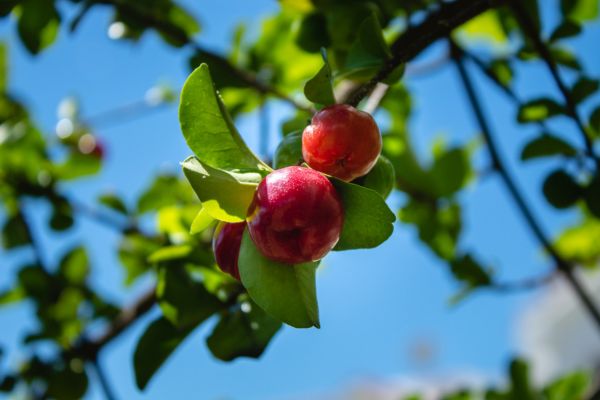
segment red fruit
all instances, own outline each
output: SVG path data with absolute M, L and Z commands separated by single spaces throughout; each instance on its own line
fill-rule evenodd
M 324 257 L 335 245 L 339 239 L 343 223 L 343 208 L 339 195 L 329 180 L 322 174 L 314 170 L 296 166 L 291 166 L 272 172 L 260 182 L 248 213 L 248 227 L 250 235 L 257 247 L 266 258 L 285 263 L 294 264 L 318 260 Z
M 236 279 L 240 280 L 238 261 L 242 237 L 246 224 L 245 222 L 235 223 L 228 223 L 220 222 L 217 227 L 213 239 L 213 250 L 217 264 L 222 271 L 230 275 Z
M 346 181 L 351 181 L 368 173 L 375 164 L 382 148 L 382 142 L 378 127 L 370 114 L 356 109 L 350 105 L 336 104 L 323 109 L 313 116 L 311 124 L 305 128 L 302 137 L 302 151 L 304 160 L 314 169 Z

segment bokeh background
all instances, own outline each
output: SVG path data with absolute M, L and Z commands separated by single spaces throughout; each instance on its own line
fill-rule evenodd
M 202 341 L 215 321 L 195 331 L 164 365 L 143 394 L 135 388 L 132 364 L 132 351 L 147 322 L 161 313 L 156 309 L 106 348 L 100 360 L 120 399 L 202 398 L 207 399 L 272 399 L 349 398 L 351 394 L 377 392 L 381 397 L 415 390 L 502 382 L 509 359 L 518 354 L 532 358 L 536 380 L 547 381 L 569 367 L 592 367 L 600 358 L 600 340 L 570 294 L 559 281 L 543 288 L 514 293 L 477 292 L 456 306 L 448 300 L 459 290 L 444 264 L 419 242 L 414 227 L 397 223 L 392 237 L 377 249 L 329 254 L 317 275 L 322 329 L 299 330 L 285 326 L 259 360 L 240 359 L 228 364 L 212 357 Z M 9 44 L 10 90 L 28 105 L 38 124 L 49 134 L 56 130 L 58 107 L 70 95 L 80 99 L 83 116 L 89 117 L 106 150 L 106 161 L 99 176 L 74 182 L 65 189 L 84 201 L 93 202 L 99 193 L 112 190 L 133 202 L 158 171 L 178 171 L 180 162 L 190 154 L 179 128 L 176 103 L 116 114 L 103 112 L 147 100 L 149 89 L 163 83 L 178 91 L 188 74 L 187 52 L 169 47 L 154 33 L 148 33 L 136 44 L 111 39 L 107 30 L 111 17 L 108 10 L 98 9 L 89 14 L 74 35 L 64 25 L 55 46 L 35 57 L 28 54 L 17 39 L 13 20 L 0 22 L 0 38 Z M 547 273 L 550 264 L 518 215 L 495 175 L 477 181 L 461 194 L 465 226 L 461 242 L 497 268 L 496 273 L 506 282 Z M 411 135 L 421 156 L 426 160 L 433 142 L 442 138 L 449 143 L 471 142 L 478 132 L 456 79 L 457 70 L 448 62 L 431 69 L 419 69 L 443 57 L 445 46 L 437 43 L 410 65 L 404 81 L 413 94 L 415 112 L 410 122 Z M 34 222 L 40 232 L 44 257 L 52 261 L 75 240 L 84 239 L 93 262 L 92 282 L 105 296 L 125 305 L 153 284 L 149 277 L 126 289 L 122 284 L 124 277 L 114 250 L 120 238 L 113 231 L 90 220 L 79 220 L 75 229 L 66 234 L 55 235 L 43 227 L 51 209 L 32 200 Z M 485 105 L 507 162 L 548 232 L 558 232 L 576 219 L 576 212 L 557 212 L 546 203 L 539 188 L 548 163 L 519 164 L 518 151 L 533 132 L 514 123 L 514 109 L 498 90 L 485 90 Z M 203 28 L 198 42 L 217 52 L 227 52 L 233 31 L 240 22 L 246 24 L 251 34 L 259 29 L 261 19 L 278 11 L 278 3 L 271 0 L 184 1 L 180 2 L 198 16 Z M 26 354 L 19 341 L 24 331 L 32 328 L 31 306 L 26 303 L 2 309 L 0 313 L 0 340 L 11 357 L 2 359 L 4 365 L 16 365 Z M 570 44 L 588 71 L 600 72 L 600 24 L 592 23 Z M 533 67 L 522 67 L 515 85 L 524 95 L 542 92 L 552 85 L 549 77 Z M 272 101 L 268 109 L 270 152 L 278 145 L 281 121 L 291 113 L 291 108 Z M 0 253 L 0 288 L 12 283 L 19 261 L 31 255 L 26 251 Z M 258 151 L 260 116 L 253 112 L 238 119 L 238 128 L 250 145 Z M 539 3 L 545 21 L 558 21 L 558 10 L 545 1 Z M 596 296 L 600 291 L 600 281 L 592 277 L 586 281 Z M 103 399 L 97 384 L 92 383 L 89 399 Z M 397 192 L 388 201 L 396 210 L 404 198 Z M 474 73 L 476 84 L 485 85 L 483 78 Z M 485 156 L 476 162 L 484 173 Z M 480 45 L 494 48 L 483 39 Z

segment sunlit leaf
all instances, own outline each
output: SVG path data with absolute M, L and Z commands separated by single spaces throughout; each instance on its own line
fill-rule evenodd
M 316 295 L 315 271 L 319 262 L 312 262 L 293 265 L 276 262 L 265 258 L 256 247 L 246 230 L 243 235 L 238 264 L 242 282 L 251 297 L 262 309 L 273 317 L 287 324 L 297 328 L 308 328 L 314 326 L 319 327 L 319 314 Z
M 390 237 L 393 231 L 393 224 L 396 218 L 383 199 L 376 191 L 357 185 L 339 180 L 334 178 L 330 178 L 342 200 L 344 212 L 344 222 L 339 241 L 334 250 L 345 250 L 363 248 L 373 248 L 378 246 Z
M 521 123 L 542 121 L 557 115 L 564 114 L 564 107 L 552 99 L 546 98 L 540 98 L 528 102 L 522 105 L 519 110 L 517 118 Z
M 196 158 L 190 157 L 182 163 L 184 173 L 202 203 L 203 208 L 209 215 L 215 219 L 227 222 L 240 222 L 245 220 L 248 208 L 252 200 L 258 184 L 262 178 L 260 174 L 252 172 L 244 173 L 229 172 L 208 166 Z
M 332 73 L 325 53 L 323 53 L 324 64 L 317 74 L 304 85 L 304 93 L 307 99 L 313 102 L 327 106 L 335 103 L 335 100 L 332 83 Z
M 201 161 L 215 168 L 222 168 L 227 170 L 240 169 L 250 169 L 268 171 L 270 168 L 260 161 L 246 145 L 235 127 L 213 85 L 207 64 L 201 64 L 187 79 L 182 90 L 179 111 L 179 118 L 182 131 L 188 145 Z

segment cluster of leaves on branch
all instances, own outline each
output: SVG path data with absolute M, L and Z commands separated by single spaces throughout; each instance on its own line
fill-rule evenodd
M 9 0 L 0 4 L 0 16 L 12 16 L 22 44 L 34 55 L 47 48 L 67 29 L 75 31 L 89 11 L 97 7 L 110 7 L 119 39 L 138 40 L 146 30 L 159 34 L 171 46 L 184 47 L 194 74 L 185 86 L 180 118 L 189 145 L 198 157 L 184 161 L 184 170 L 196 193 L 180 176 L 158 175 L 136 202 L 128 204 L 115 194 L 100 194 L 96 205 L 84 205 L 68 195 L 65 186 L 72 180 L 92 177 L 102 166 L 101 142 L 73 105 L 62 116 L 70 122 L 58 137 L 40 132 L 24 105 L 9 89 L 6 71 L 0 71 L 0 201 L 2 205 L 2 244 L 8 252 L 30 249 L 28 261 L 18 267 L 12 284 L 0 293 L 0 306 L 24 301 L 34 305 L 37 329 L 23 338 L 28 354 L 15 371 L 0 371 L 0 391 L 25 390 L 41 397 L 68 399 L 84 396 L 88 385 L 86 363 L 93 363 L 105 342 L 97 326 L 110 329 L 120 323 L 123 311 L 95 289 L 88 279 L 92 266 L 83 243 L 72 241 L 56 263 L 46 258 L 36 239 L 32 209 L 42 203 L 50 207 L 51 215 L 43 229 L 58 233 L 77 228 L 78 218 L 91 218 L 113 227 L 121 236 L 118 257 L 124 269 L 124 284 L 129 285 L 145 274 L 153 274 L 157 285 L 140 311 L 157 302 L 164 315 L 148 324 L 137 345 L 133 359 L 138 387 L 143 389 L 172 352 L 195 329 L 211 319 L 216 322 L 205 342 L 214 356 L 227 362 L 238 357 L 259 357 L 284 322 L 305 326 L 318 323 L 313 269 L 307 286 L 300 290 L 294 277 L 277 278 L 289 283 L 289 292 L 303 296 L 309 292 L 309 302 L 291 307 L 301 314 L 274 311 L 269 282 L 260 282 L 261 289 L 249 295 L 241 284 L 216 268 L 210 246 L 215 220 L 236 221 L 243 219 L 254 188 L 270 167 L 253 156 L 235 131 L 234 120 L 261 107 L 272 98 L 294 107 L 281 129 L 282 140 L 272 162 L 275 169 L 294 164 L 301 158 L 299 133 L 306 125 L 315 106 L 344 102 L 394 59 L 395 43 L 415 25 L 444 8 L 435 0 L 280 0 L 281 10 L 263 21 L 256 35 L 239 25 L 226 56 L 219 55 L 193 41 L 200 24 L 174 1 L 94 0 L 89 1 Z M 600 106 L 592 104 L 599 85 L 567 46 L 598 14 L 598 2 L 593 0 L 553 1 L 562 18 L 556 26 L 545 26 L 536 0 L 522 2 L 539 41 L 532 40 L 510 7 L 501 3 L 475 18 L 453 35 L 465 60 L 516 104 L 515 119 L 534 133 L 522 150 L 521 159 L 528 162 L 544 159 L 552 167 L 540 188 L 553 207 L 579 209 L 580 221 L 558 236 L 555 245 L 565 260 L 594 267 L 600 257 L 599 190 L 598 157 L 589 146 L 600 136 Z M 481 176 L 474 167 L 473 156 L 481 147 L 476 139 L 464 144 L 435 141 L 427 158 L 412 144 L 410 118 L 413 111 L 410 88 L 400 82 L 405 66 L 399 63 L 385 78 L 384 96 L 375 115 L 382 121 L 383 157 L 373 173 L 352 184 L 338 183 L 350 218 L 338 249 L 374 247 L 390 235 L 394 218 L 381 198 L 367 187 L 386 197 L 393 188 L 403 201 L 397 213 L 400 222 L 414 227 L 421 241 L 444 262 L 460 286 L 460 299 L 475 288 L 496 286 L 496 276 L 461 239 L 463 189 Z M 537 393 L 523 380 L 523 365 L 516 362 L 511 370 L 512 383 L 506 392 L 489 391 L 485 399 L 581 399 L 586 380 L 576 373 Z M 528 63 L 541 68 L 546 61 L 570 78 L 564 92 L 540 93 L 533 99 L 521 99 L 515 88 L 520 67 Z M 470 46 L 472 37 L 489 40 L 509 50 L 498 52 Z M 552 123 L 560 118 L 574 123 L 570 132 L 557 132 Z M 151 215 L 157 220 L 155 229 L 142 229 L 138 221 Z M 37 342 L 50 343 L 53 355 L 35 353 Z M 228 153 L 209 150 L 220 140 L 231 145 Z M 198 106 L 213 109 L 210 119 L 197 114 Z M 7 69 L 6 49 L 1 47 L 0 68 Z M 448 399 L 470 399 L 479 396 L 461 392 Z M 245 257 L 261 260 L 247 245 Z M 469 1 L 459 0 L 452 3 L 469 7 Z M 540 53 L 540 42 L 550 56 Z M 66 22 L 64 15 L 75 15 Z

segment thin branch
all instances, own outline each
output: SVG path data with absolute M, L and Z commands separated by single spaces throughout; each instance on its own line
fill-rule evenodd
M 549 49 L 540 36 L 531 17 L 521 3 L 521 0 L 511 0 L 510 4 L 518 21 L 522 31 L 528 36 L 536 50 L 544 61 L 550 72 L 565 101 L 566 111 L 576 124 L 582 136 L 588 153 L 597 160 L 599 166 L 600 162 L 596 157 L 590 136 L 587 132 L 581 118 L 578 113 L 576 104 L 570 91 L 562 79 L 559 72 L 558 67 Z
M 363 111 L 364 111 L 370 114 L 373 114 L 385 96 L 389 87 L 389 85 L 381 83 L 378 83 L 370 95 L 364 107 L 363 106 Z
M 397 67 L 413 59 L 433 43 L 438 40 L 446 37 L 455 29 L 469 20 L 490 9 L 500 2 L 496 0 L 457 0 L 450 3 L 443 3 L 437 11 L 431 13 L 421 24 L 411 27 L 398 38 L 391 46 L 392 56 L 370 81 L 360 86 L 341 102 L 355 106 L 374 89 L 377 83 L 384 81 Z
M 554 270 L 547 274 L 542 275 L 528 278 L 518 281 L 495 282 L 488 286 L 489 289 L 502 293 L 509 293 L 529 290 L 538 288 L 545 285 L 549 283 L 557 277 L 556 270 Z
M 116 397 L 112 388 L 108 381 L 107 377 L 103 369 L 99 363 L 97 356 L 95 359 L 91 360 L 89 364 L 93 367 L 95 373 L 106 400 L 116 400 Z
M 107 344 L 117 337 L 151 309 L 156 302 L 155 288 L 153 288 L 141 296 L 137 301 L 130 306 L 122 309 L 120 313 L 100 335 L 92 339 L 88 339 L 82 340 L 81 344 L 77 345 L 72 348 L 67 350 L 63 353 L 63 357 L 68 358 L 68 357 L 79 356 L 88 360 L 92 360 L 96 358 L 99 351 Z
M 18 204 L 19 210 L 18 212 L 23 220 L 25 229 L 33 251 L 36 264 L 46 272 L 49 271 L 48 267 L 45 262 L 44 257 L 43 250 L 39 241 L 39 239 L 34 231 L 33 227 L 33 222 L 29 218 L 29 214 L 25 210 L 24 202 L 20 199 Z
M 499 154 L 498 148 L 484 113 L 473 84 L 464 65 L 460 49 L 450 40 L 453 57 L 466 93 L 470 105 L 475 115 L 478 125 L 484 136 L 493 165 L 498 172 L 522 215 L 534 235 L 555 263 L 557 269 L 561 271 L 600 330 L 600 312 L 589 295 L 573 273 L 573 267 L 567 260 L 563 259 L 547 237 L 521 192 L 518 189 L 514 180 L 510 175 Z

